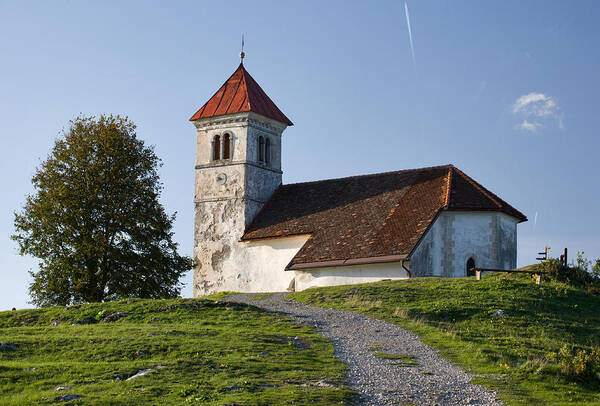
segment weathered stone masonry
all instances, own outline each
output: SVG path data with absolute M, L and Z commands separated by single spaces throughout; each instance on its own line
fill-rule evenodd
M 195 177 L 194 284 L 194 296 L 222 290 L 223 285 L 232 290 L 247 291 L 250 283 L 257 282 L 248 264 L 247 244 L 239 241 L 245 229 L 281 183 L 281 137 L 286 125 L 251 112 L 246 112 L 228 116 L 206 118 L 194 121 L 197 130 L 196 173 Z M 212 143 L 215 136 L 229 134 L 232 140 L 231 157 L 227 159 L 212 160 Z M 259 161 L 259 137 L 268 138 L 270 142 L 270 159 L 268 163 Z

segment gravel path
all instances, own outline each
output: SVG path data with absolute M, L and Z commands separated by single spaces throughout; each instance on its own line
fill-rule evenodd
M 225 300 L 252 304 L 268 310 L 287 313 L 292 319 L 308 325 L 333 342 L 336 357 L 348 365 L 348 385 L 360 394 L 362 405 L 502 405 L 494 393 L 480 386 L 471 383 L 469 375 L 440 356 L 433 348 L 420 342 L 414 334 L 395 325 L 355 313 L 309 306 L 286 300 L 287 293 L 275 293 L 259 300 L 253 299 L 254 294 L 239 294 L 228 296 Z M 411 355 L 418 362 L 418 366 L 406 367 L 393 365 L 397 360 L 381 359 L 374 354 L 379 351 L 387 353 Z

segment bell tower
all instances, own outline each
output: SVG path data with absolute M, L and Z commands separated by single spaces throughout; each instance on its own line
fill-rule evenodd
M 194 297 L 220 291 L 246 291 L 250 281 L 245 269 L 246 246 L 240 240 L 246 228 L 281 184 L 282 179 L 281 160 L 281 143 L 283 130 L 292 123 L 277 107 L 240 63 L 239 67 L 207 103 L 196 112 L 190 120 L 195 125 L 197 134 L 196 149 L 194 209 Z

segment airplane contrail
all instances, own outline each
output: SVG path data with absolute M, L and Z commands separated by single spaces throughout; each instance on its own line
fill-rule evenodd
M 410 47 L 413 63 L 416 72 L 416 61 L 413 43 L 412 32 L 410 22 L 409 12 L 407 3 L 405 0 L 404 5 L 407 25 L 409 38 Z

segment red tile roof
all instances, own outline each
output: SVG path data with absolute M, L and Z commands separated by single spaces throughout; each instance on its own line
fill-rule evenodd
M 292 260 L 288 268 L 299 269 L 311 264 L 326 262 L 337 265 L 358 262 L 381 262 L 385 260 L 399 260 L 408 257 L 440 211 L 445 210 L 494 211 L 503 212 L 521 221 L 528 220 L 525 216 L 452 165 L 441 166 L 286 185 L 280 187 L 243 235 L 242 240 L 249 240 L 297 235 L 310 235 L 309 239 Z
M 289 126 L 294 125 L 280 110 L 252 77 L 245 69 L 242 63 L 238 68 L 213 96 L 190 118 L 190 122 L 198 119 L 251 111 L 286 124 Z

